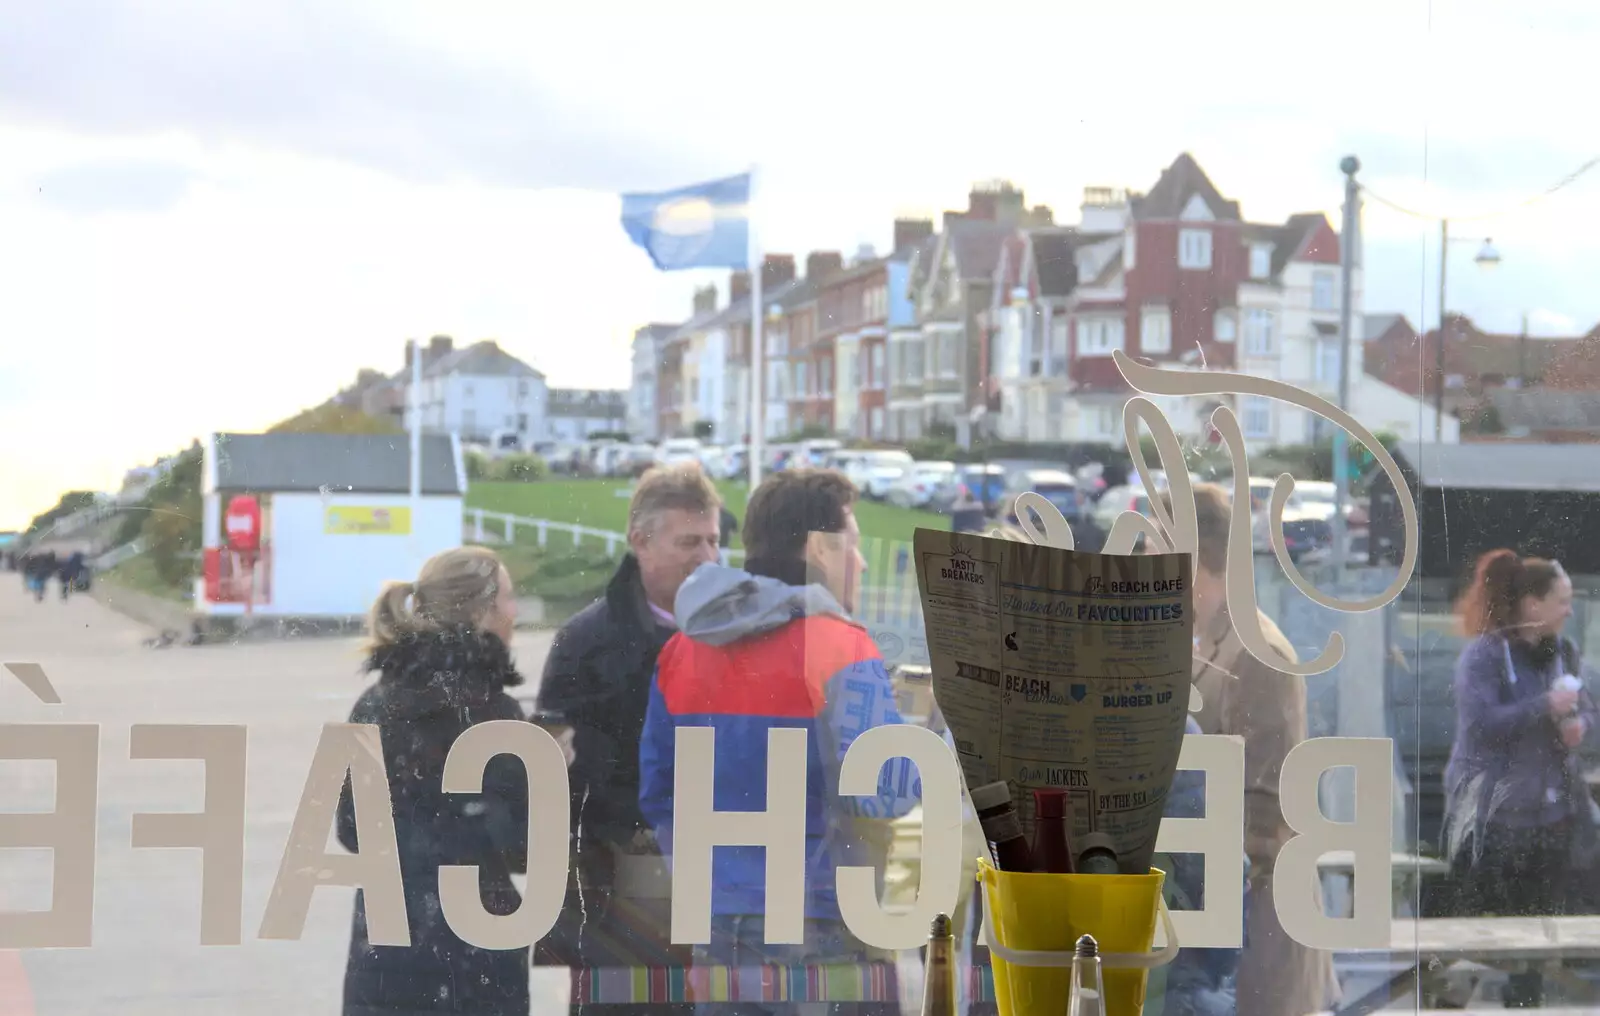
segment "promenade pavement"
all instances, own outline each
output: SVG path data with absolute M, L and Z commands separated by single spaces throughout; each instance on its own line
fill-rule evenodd
M 295 942 L 259 942 L 257 931 L 322 723 L 343 721 L 364 683 L 360 640 L 340 638 L 150 649 L 143 643 L 152 633 L 86 596 L 37 603 L 24 594 L 20 576 L 0 572 L 0 661 L 39 663 L 63 699 L 59 706 L 40 703 L 13 676 L 0 672 L 0 715 L 5 723 L 72 722 L 100 724 L 99 810 L 94 935 L 92 948 L 0 953 L 0 1016 L 184 1016 L 338 1014 L 353 891 L 337 888 L 317 890 L 303 937 Z M 199 763 L 129 760 L 129 726 L 135 723 L 241 723 L 249 726 L 242 946 L 199 946 L 200 854 L 189 850 L 131 848 L 131 815 L 198 809 L 204 797 Z M 0 911 L 48 908 L 52 857 L 45 850 L 0 850 Z M 0 812 L 51 810 L 54 792 L 51 764 L 0 760 Z M 534 1013 L 565 1012 L 567 993 L 566 971 L 533 971 Z M 536 682 L 552 633 L 524 632 L 515 639 L 519 668 Z

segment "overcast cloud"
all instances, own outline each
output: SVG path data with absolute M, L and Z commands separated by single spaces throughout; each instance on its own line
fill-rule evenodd
M 0 492 L 0 526 L 19 524 L 69 487 L 115 485 L 122 470 L 215 429 L 254 430 L 328 396 L 363 366 L 397 367 L 408 335 L 495 339 L 563 385 L 626 385 L 632 328 L 686 315 L 691 290 L 717 273 L 657 274 L 618 229 L 616 191 L 665 187 L 761 166 L 760 225 L 769 251 L 886 246 L 893 217 L 961 206 L 971 181 L 1006 176 L 1071 222 L 1085 185 L 1148 188 L 1177 154 L 1188 150 L 1253 221 L 1318 210 L 1338 222 L 1343 154 L 1358 153 L 1371 191 L 1424 214 L 1418 219 L 1369 200 L 1364 217 L 1367 307 L 1431 324 L 1437 312 L 1437 221 L 1448 213 L 1461 239 L 1492 235 L 1504 261 L 1496 273 L 1474 267 L 1470 242 L 1452 250 L 1449 305 L 1492 328 L 1567 335 L 1600 321 L 1600 235 L 1573 225 L 1600 220 L 1600 172 L 1542 203 L 1526 200 L 1600 150 L 1590 66 L 1600 40 L 1600 10 L 1584 0 L 1512 8 L 1496 0 L 1352 0 L 1336 9 L 1270 0 L 1134 0 L 1090 9 L 1044 0 L 942 8 L 908 0 L 813 0 L 802 12 L 736 0 L 682 0 L 667 7 L 601 0 L 552 14 L 549 4 L 396 0 L 162 0 L 0 0 L 0 277 L 7 280 L 1 322 L 0 406 L 7 484 Z M 93 413 L 58 413 L 63 384 Z M 53 426 L 49 447 L 21 439 L 44 418 Z

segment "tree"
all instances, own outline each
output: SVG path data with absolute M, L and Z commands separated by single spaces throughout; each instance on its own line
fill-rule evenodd
M 268 433 L 377 434 L 398 434 L 401 430 L 400 424 L 392 418 L 369 415 L 356 408 L 330 403 L 324 404 L 304 411 L 269 428 Z

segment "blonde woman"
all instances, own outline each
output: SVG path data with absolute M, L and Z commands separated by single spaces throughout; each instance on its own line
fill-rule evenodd
M 372 646 L 366 668 L 379 674 L 353 708 L 349 722 L 379 726 L 388 777 L 410 929 L 410 947 L 373 946 L 369 941 L 363 895 L 357 894 L 344 990 L 344 1016 L 391 1016 L 442 1012 L 498 1016 L 525 1016 L 530 1012 L 528 949 L 488 951 L 463 943 L 444 922 L 438 895 L 438 868 L 449 863 L 480 866 L 482 900 L 489 913 L 510 915 L 521 903 L 510 876 L 526 869 L 527 779 L 519 761 L 504 755 L 488 763 L 482 795 L 444 795 L 440 783 L 447 753 L 459 735 L 477 722 L 524 718 L 519 705 L 504 689 L 522 683 L 509 651 L 516 611 L 509 575 L 494 553 L 482 547 L 463 547 L 438 554 L 424 564 L 415 582 L 391 583 L 378 598 L 371 615 Z M 359 850 L 348 783 L 338 809 L 337 833 L 346 850 Z

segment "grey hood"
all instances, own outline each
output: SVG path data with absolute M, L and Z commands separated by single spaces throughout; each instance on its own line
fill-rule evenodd
M 773 630 L 801 617 L 830 615 L 848 619 L 848 614 L 829 591 L 821 585 L 793 586 L 773 578 L 753 575 L 742 570 L 708 562 L 700 566 L 681 586 L 675 600 L 675 617 L 681 631 L 691 639 L 713 646 L 723 646 Z

